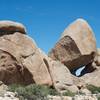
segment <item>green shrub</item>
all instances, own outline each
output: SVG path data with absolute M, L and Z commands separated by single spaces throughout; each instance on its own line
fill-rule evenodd
M 98 97 L 98 100 L 100 100 L 100 97 Z
M 75 96 L 76 93 L 74 93 L 68 90 L 65 90 L 67 91 L 63 93 L 63 96 L 71 96 L 71 97 Z
M 33 84 L 26 86 L 17 85 L 13 84 L 15 85 L 10 85 L 9 87 L 9 91 L 16 92 L 18 93 L 18 98 L 19 96 L 20 100 L 47 100 L 47 95 L 57 95 L 58 93 L 55 89 L 45 86 Z
M 11 92 L 15 92 L 16 89 L 20 87 L 24 87 L 23 88 L 26 86 L 17 84 L 11 84 L 13 85 L 9 85 L 9 87 L 8 87 Z
M 89 90 L 94 94 L 100 93 L 100 87 L 98 87 L 91 85 L 87 85 L 87 89 Z

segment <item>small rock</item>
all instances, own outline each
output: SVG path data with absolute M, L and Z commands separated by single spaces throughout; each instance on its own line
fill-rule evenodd
M 4 21 L 0 21 L 0 36 L 10 34 L 12 34 L 16 32 L 19 32 L 23 34 L 26 34 L 26 30 L 24 26 L 20 23 L 11 21 L 6 21 L 8 20 Z

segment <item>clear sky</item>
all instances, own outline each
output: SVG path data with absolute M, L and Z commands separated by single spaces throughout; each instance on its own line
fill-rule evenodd
M 10 20 L 17 21 L 22 23 L 26 26 L 28 34 L 34 39 L 39 47 L 47 53 L 54 45 L 57 41 L 59 38 L 61 34 L 68 25 L 76 19 L 79 18 L 83 18 L 88 21 L 91 26 L 92 27 L 96 37 L 97 41 L 97 46 L 100 47 L 100 0 L 0 0 L 0 20 Z

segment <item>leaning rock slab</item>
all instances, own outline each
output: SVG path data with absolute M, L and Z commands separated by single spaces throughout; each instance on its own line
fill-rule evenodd
M 96 41 L 92 30 L 86 21 L 82 19 L 79 19 L 77 20 L 68 26 L 67 30 L 66 28 L 62 35 L 60 39 L 56 44 L 54 48 L 50 51 L 49 56 L 55 60 L 58 60 L 65 64 L 71 71 L 74 70 L 75 70 L 80 67 L 88 64 L 93 61 L 94 57 L 95 57 L 96 49 Z
M 48 69 L 52 79 L 53 83 L 53 85 L 57 91 L 62 92 L 66 92 L 64 91 L 69 90 L 73 92 L 77 92 L 78 90 L 77 86 L 74 85 L 73 79 L 71 74 L 68 68 L 60 62 L 59 61 L 55 61 L 48 57 L 43 51 L 39 50 L 41 53 L 45 63 Z
M 50 76 L 49 71 L 46 65 L 43 60 L 42 56 L 41 55 L 38 51 L 38 49 L 35 53 L 35 54 L 32 55 L 23 60 L 23 62 L 22 62 L 25 67 L 32 73 L 33 77 L 34 80 L 36 84 L 43 84 L 48 85 L 52 85 L 52 81 Z
M 78 88 L 74 85 L 72 77 L 70 71 L 65 67 L 67 66 L 65 66 L 58 61 L 51 61 L 50 64 L 51 62 L 50 70 L 52 77 L 54 85 L 54 86 L 58 91 L 63 92 L 66 90 L 69 90 L 73 92 L 77 92 L 78 90 Z

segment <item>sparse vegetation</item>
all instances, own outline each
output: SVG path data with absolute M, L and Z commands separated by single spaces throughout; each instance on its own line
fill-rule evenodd
M 100 97 L 98 97 L 98 100 L 100 100 Z
M 91 91 L 92 94 L 95 94 L 100 93 L 100 87 L 98 87 L 91 85 L 87 85 L 87 89 Z
M 19 96 L 20 100 L 47 100 L 47 95 L 58 95 L 58 93 L 55 89 L 47 87 L 48 86 L 44 86 L 33 84 L 32 84 L 28 86 L 24 86 L 13 84 L 15 85 L 10 85 L 9 87 L 9 91 L 16 92 L 18 93 L 18 98 Z
M 68 90 L 65 90 L 67 91 L 63 93 L 63 96 L 71 96 L 71 97 L 75 96 L 76 93 L 74 93 Z
M 48 100 L 47 96 L 50 95 L 57 95 L 61 96 L 56 90 L 47 86 L 41 85 L 32 84 L 27 86 L 17 85 L 18 84 L 14 84 L 9 86 L 9 91 L 13 92 L 17 92 L 18 95 L 17 95 L 20 100 Z M 87 89 L 91 91 L 92 94 L 95 94 L 100 93 L 100 87 L 98 87 L 91 85 L 87 85 Z M 62 94 L 64 96 L 69 96 L 73 97 L 78 93 L 74 93 L 68 90 L 65 90 L 67 91 Z M 98 97 L 98 100 L 100 100 L 100 97 Z

